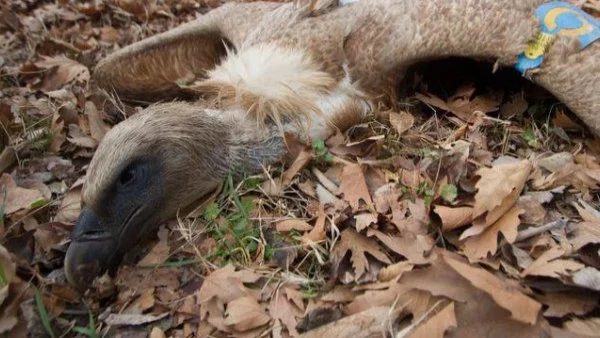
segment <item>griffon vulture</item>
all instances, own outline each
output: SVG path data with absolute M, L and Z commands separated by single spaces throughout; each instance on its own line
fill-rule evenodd
M 121 49 L 99 63 L 93 73 L 96 84 L 126 100 L 159 101 L 115 126 L 101 142 L 89 166 L 83 192 L 84 208 L 73 233 L 65 264 L 66 275 L 73 285 L 83 288 L 100 272 L 117 266 L 123 254 L 159 224 L 173 217 L 179 209 L 208 195 L 218 187 L 226 175 L 261 172 L 264 166 L 279 160 L 286 151 L 282 130 L 295 134 L 301 139 L 325 138 L 337 128 L 343 129 L 363 119 L 403 77 L 408 67 L 418 62 L 453 56 L 487 59 L 504 67 L 518 67 L 529 78 L 552 93 L 584 121 L 594 133 L 600 134 L 600 43 L 593 43 L 600 29 L 593 18 L 568 5 L 539 0 L 364 0 L 342 5 L 330 0 L 298 0 L 286 4 L 258 2 L 226 4 L 189 23 Z M 197 97 L 195 101 L 173 101 L 182 97 Z M 190 86 L 180 84 L 195 80 Z

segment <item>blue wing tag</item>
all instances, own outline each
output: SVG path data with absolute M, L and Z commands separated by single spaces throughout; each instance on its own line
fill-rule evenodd
M 540 31 L 533 41 L 530 42 L 526 51 L 518 56 L 518 60 L 515 66 L 519 72 L 524 74 L 527 70 L 540 67 L 543 61 L 545 54 L 557 36 L 563 36 L 579 39 L 581 49 L 585 48 L 600 37 L 600 22 L 577 7 L 561 1 L 557 1 L 544 4 L 537 8 L 534 15 L 538 18 L 540 25 Z

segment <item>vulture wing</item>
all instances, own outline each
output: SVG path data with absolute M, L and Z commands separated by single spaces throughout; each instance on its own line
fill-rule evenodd
M 181 85 L 195 80 L 205 78 L 207 72 L 215 67 L 226 54 L 228 49 L 236 49 L 243 44 L 252 28 L 260 23 L 265 14 L 281 5 L 277 3 L 249 3 L 247 4 L 228 4 L 212 11 L 194 21 L 187 23 L 176 28 L 132 44 L 110 55 L 101 61 L 94 70 L 94 80 L 99 87 L 115 94 L 121 99 L 131 101 L 153 102 L 181 97 L 188 97 L 194 93 Z
M 525 75 L 549 91 L 564 103 L 588 125 L 595 134 L 600 135 L 600 41 L 591 42 L 600 36 L 600 25 L 598 21 L 565 3 L 543 0 L 403 0 L 382 0 L 374 2 L 362 1 L 339 11 L 352 11 L 344 16 L 358 16 L 362 21 L 350 36 L 345 46 L 345 52 L 350 62 L 349 66 L 353 78 L 360 79 L 363 87 L 374 95 L 399 82 L 408 67 L 418 62 L 453 56 L 480 58 L 498 62 L 502 66 L 514 67 L 517 63 L 519 55 L 536 50 L 541 47 L 544 60 L 539 67 L 528 70 Z M 553 42 L 539 33 L 545 30 L 551 33 Z

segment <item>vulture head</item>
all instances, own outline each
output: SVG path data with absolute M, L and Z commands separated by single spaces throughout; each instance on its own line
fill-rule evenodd
M 159 224 L 173 217 L 178 210 L 201 200 L 215 191 L 228 174 L 241 175 L 245 172 L 257 172 L 265 165 L 276 161 L 284 152 L 283 139 L 277 130 L 264 130 L 260 137 L 242 126 L 240 122 L 227 119 L 228 112 L 211 110 L 196 104 L 182 103 L 165 103 L 152 106 L 117 125 L 107 133 L 97 150 L 89 166 L 83 192 L 83 210 L 72 235 L 72 241 L 65 260 L 65 270 L 70 283 L 83 290 L 102 271 L 116 268 L 124 254 Z

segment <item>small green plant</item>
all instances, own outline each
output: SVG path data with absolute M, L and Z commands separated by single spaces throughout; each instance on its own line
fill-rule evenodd
M 8 285 L 8 280 L 6 276 L 6 273 L 3 265 L 0 261 L 0 288 L 4 287 Z
M 333 156 L 328 150 L 323 140 L 319 140 L 312 143 L 312 145 L 313 151 L 315 155 L 315 161 L 318 163 L 331 163 L 333 160 Z
M 448 202 L 453 202 L 458 196 L 458 190 L 456 186 L 452 184 L 445 184 L 442 188 L 440 194 L 443 199 Z
M 244 180 L 242 184 L 242 188 L 249 190 L 255 189 L 259 187 L 262 181 L 260 177 L 249 177 Z
M 533 148 L 537 149 L 541 146 L 539 141 L 536 136 L 535 132 L 531 128 L 527 128 L 523 133 L 522 137 L 527 143 L 527 144 Z
M 217 203 L 210 203 L 205 207 L 203 215 L 204 219 L 209 222 L 215 221 L 220 214 L 221 211 Z
M 308 285 L 306 288 L 302 289 L 301 293 L 304 299 L 313 299 L 317 297 L 319 295 L 318 288 L 312 285 Z
M 2 202 L 0 205 L 0 229 L 5 229 L 5 208 L 7 196 L 7 189 L 5 185 L 3 185 L 2 188 Z
M 433 188 L 429 186 L 430 185 L 426 182 L 421 182 L 418 186 L 416 191 L 417 195 L 423 196 L 424 201 L 426 206 L 430 206 L 432 201 L 432 199 L 435 194 L 435 192 Z
M 236 189 L 234 185 L 232 176 L 229 176 L 224 184 L 223 194 L 217 203 L 208 204 L 205 208 L 203 213 L 203 217 L 208 226 L 208 233 L 216 242 L 216 246 L 211 253 L 208 258 L 219 258 L 223 264 L 230 262 L 235 262 L 246 264 L 251 263 L 251 257 L 255 256 L 258 252 L 261 237 L 260 228 L 249 218 L 256 206 L 253 197 L 242 197 Z M 242 181 L 241 187 L 251 189 L 258 185 L 255 179 Z M 273 249 L 266 245 L 264 254 L 266 259 L 270 259 L 273 253 Z
M 91 338 L 98 338 L 99 336 L 98 337 L 95 321 L 91 312 L 91 311 L 88 310 L 89 317 L 89 321 L 88 326 L 83 327 L 81 326 L 76 326 L 72 328 L 73 331 Z

